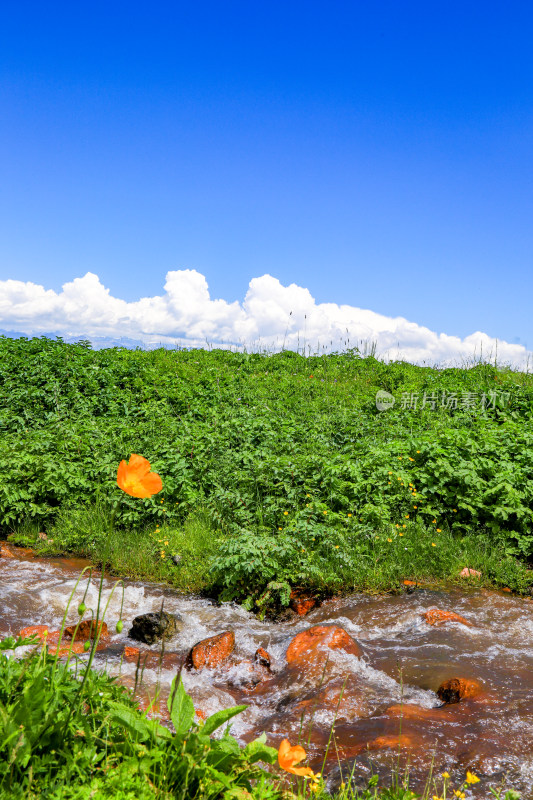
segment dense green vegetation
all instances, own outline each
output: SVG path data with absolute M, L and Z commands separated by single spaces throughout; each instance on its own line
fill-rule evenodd
M 310 586 L 325 592 L 355 588 L 392 589 L 404 578 L 453 579 L 464 566 L 482 570 L 482 580 L 524 591 L 533 581 L 526 568 L 533 551 L 533 376 L 481 362 L 468 368 L 438 369 L 399 362 L 386 364 L 357 352 L 307 357 L 289 351 L 270 355 L 211 350 L 92 351 L 88 343 L 68 345 L 59 340 L 0 338 L 0 461 L 3 479 L 0 485 L 0 525 L 5 535 L 61 550 L 72 550 L 99 559 L 107 551 L 114 569 L 123 574 L 163 579 L 182 589 L 206 590 L 260 609 L 287 600 L 290 586 Z M 145 501 L 126 496 L 116 485 L 117 464 L 134 452 L 144 455 L 163 479 L 163 492 Z M 386 411 L 376 409 L 376 392 L 390 391 L 397 402 Z M 36 538 L 43 530 L 54 544 Z

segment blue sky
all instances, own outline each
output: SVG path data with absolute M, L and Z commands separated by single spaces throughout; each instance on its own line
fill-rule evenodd
M 399 316 L 435 331 L 463 338 L 476 331 L 533 348 L 533 324 L 530 310 L 533 293 L 533 49 L 530 44 L 533 9 L 529 3 L 438 3 L 286 2 L 47 4 L 21 2 L 2 5 L 0 28 L 0 280 L 32 281 L 58 293 L 64 283 L 94 272 L 113 297 L 129 302 L 162 295 L 168 271 L 193 270 L 206 277 L 211 299 L 242 303 L 251 280 L 269 273 L 285 287 L 293 283 L 308 290 L 317 303 L 345 304 L 394 318 Z M 17 326 L 4 302 L 1 328 Z

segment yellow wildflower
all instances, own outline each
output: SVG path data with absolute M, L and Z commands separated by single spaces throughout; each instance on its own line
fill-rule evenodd
M 469 771 L 467 771 L 466 776 L 466 782 L 469 784 L 474 784 L 480 781 L 480 778 L 478 777 L 474 774 Z

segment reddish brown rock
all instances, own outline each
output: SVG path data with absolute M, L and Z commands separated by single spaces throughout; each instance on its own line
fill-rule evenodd
M 460 577 L 470 577 L 481 578 L 481 572 L 477 570 L 466 567 L 460 572 Z
M 370 742 L 366 746 L 368 750 L 392 749 L 407 748 L 412 748 L 416 747 L 421 743 L 411 734 L 403 734 L 399 735 L 386 735 L 380 736 Z
M 55 646 L 48 646 L 48 654 L 55 657 L 56 653 L 59 657 L 67 657 L 73 654 L 82 654 L 86 652 L 83 642 L 72 641 L 67 644 L 63 644 L 59 647 Z
M 466 699 L 471 699 L 482 695 L 482 687 L 477 681 L 463 678 L 452 678 L 442 683 L 437 690 L 437 695 L 442 702 L 449 704 L 454 704 Z
M 290 596 L 290 608 L 296 612 L 300 616 L 306 615 L 311 609 L 315 607 L 317 603 L 317 599 L 311 595 L 299 589 L 292 589 Z
M 359 656 L 363 653 L 356 641 L 341 627 L 334 625 L 318 625 L 310 628 L 296 635 L 289 645 L 286 655 L 287 663 L 301 665 L 311 662 L 315 662 L 323 657 L 327 649 L 335 650 L 340 649 L 354 655 Z
M 35 636 L 39 638 L 42 641 L 46 639 L 49 633 L 49 628 L 45 625 L 35 625 L 33 626 L 29 626 L 22 629 L 19 634 L 20 637 L 27 638 Z
M 235 634 L 231 631 L 227 631 L 223 633 L 203 640 L 193 646 L 185 661 L 185 667 L 188 669 L 201 669 L 205 667 L 213 668 L 224 662 L 230 655 L 233 651 L 235 646 Z
M 422 615 L 425 620 L 428 624 L 436 627 L 440 627 L 448 622 L 457 622 L 471 627 L 471 623 L 469 622 L 463 617 L 453 612 L 444 611 L 439 609 L 431 609 Z
M 271 657 L 269 653 L 265 649 L 260 647 L 256 651 L 254 656 L 254 660 L 256 663 L 270 671 L 271 665 Z
M 152 669 L 157 670 L 162 669 L 174 669 L 182 665 L 183 657 L 179 654 L 175 652 L 164 652 L 162 655 L 161 652 L 149 650 L 141 650 L 135 647 L 124 647 L 124 660 L 129 663 L 138 663 L 141 668 Z
M 406 720 L 423 721 L 437 721 L 441 722 L 449 718 L 449 713 L 447 709 L 439 708 L 426 708 L 412 704 L 399 704 L 391 706 L 386 710 L 385 714 L 394 717 L 400 717 Z
M 310 717 L 322 711 L 333 712 L 336 720 L 349 720 L 368 716 L 369 708 L 367 687 L 361 683 L 353 676 L 346 676 L 335 680 L 322 687 L 308 691 L 303 697 L 298 696 L 296 704 L 290 704 L 291 711 L 301 717 L 302 713 L 309 713 Z
M 7 547 L 4 543 L 0 543 L 0 557 L 9 558 L 13 558 L 15 557 Z
M 79 626 L 76 632 L 76 625 L 72 625 L 65 628 L 64 635 L 67 639 L 73 639 L 75 635 L 75 641 L 79 641 L 83 642 L 96 637 L 97 631 L 96 622 L 93 620 L 84 620 L 79 625 Z M 108 637 L 108 630 L 106 622 L 98 622 L 98 632 L 101 637 Z

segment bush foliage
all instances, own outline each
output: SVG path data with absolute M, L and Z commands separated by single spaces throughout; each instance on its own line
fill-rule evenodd
M 400 552 L 414 553 L 414 542 L 422 542 L 423 553 L 445 537 L 468 552 L 482 541 L 502 558 L 528 560 L 533 554 L 533 376 L 485 363 L 450 369 L 420 367 L 401 362 L 387 363 L 352 352 L 307 357 L 288 351 L 270 355 L 216 350 L 92 350 L 86 341 L 73 345 L 47 339 L 0 339 L 0 344 L 0 462 L 3 479 L 0 485 L 0 524 L 5 534 L 26 523 L 50 531 L 62 520 L 71 527 L 70 547 L 81 550 L 99 537 L 94 531 L 83 542 L 83 524 L 97 509 L 120 530 L 145 531 L 156 526 L 178 531 L 201 510 L 219 548 L 212 578 L 225 597 L 257 602 L 273 583 L 336 588 L 359 567 L 380 559 L 390 543 L 399 548 L 400 533 L 411 539 Z M 163 479 L 163 493 L 142 501 L 123 495 L 116 487 L 117 464 L 133 452 L 146 456 Z M 378 411 L 375 400 L 378 389 L 393 393 L 397 403 L 387 411 Z

